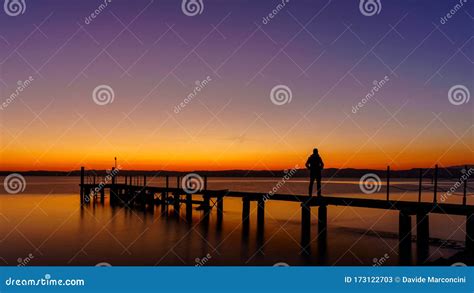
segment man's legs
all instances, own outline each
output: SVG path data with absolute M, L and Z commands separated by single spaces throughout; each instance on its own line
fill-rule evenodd
M 310 175 L 309 190 L 309 195 L 311 198 L 313 190 L 313 186 L 315 178 L 313 175 Z
M 322 196 L 321 193 L 321 174 L 319 174 L 316 176 L 317 186 L 317 194 L 318 196 Z

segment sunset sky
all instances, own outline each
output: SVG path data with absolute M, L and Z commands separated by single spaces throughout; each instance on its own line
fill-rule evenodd
M 348 168 L 402 168 L 457 165 L 474 162 L 474 97 L 457 106 L 449 101 L 448 92 L 453 86 L 463 85 L 474 95 L 474 5 L 469 1 L 444 24 L 440 21 L 459 1 L 408 1 L 382 0 L 380 13 L 368 17 L 361 13 L 358 1 L 327 1 L 291 0 L 268 22 L 262 20 L 282 1 L 203 0 L 203 13 L 189 17 L 182 12 L 181 1 L 140 0 L 136 1 L 113 0 L 91 21 L 85 20 L 103 1 L 26 0 L 25 14 L 10 16 L 0 9 L 0 104 L 16 91 L 18 81 L 33 80 L 19 95 L 0 110 L 0 170 L 72 170 L 84 166 L 88 168 L 110 168 L 116 155 L 121 166 L 126 169 L 168 170 L 281 169 L 303 166 L 313 147 L 318 147 L 327 167 Z M 93 91 L 99 85 L 109 85 L 114 91 L 114 101 L 102 106 L 94 102 Z M 271 91 L 277 84 L 291 88 L 292 101 L 277 106 L 270 98 Z M 174 110 L 194 89 L 197 82 L 209 77 L 210 81 L 179 111 Z M 379 81 L 388 80 L 358 111 L 353 109 L 372 89 L 374 80 Z

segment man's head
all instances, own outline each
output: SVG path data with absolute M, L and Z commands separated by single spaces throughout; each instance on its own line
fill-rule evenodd
M 316 148 L 313 149 L 313 154 L 317 155 L 318 153 L 318 149 Z

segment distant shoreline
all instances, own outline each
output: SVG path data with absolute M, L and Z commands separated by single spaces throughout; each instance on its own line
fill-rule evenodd
M 151 171 L 139 170 L 120 170 L 117 176 L 183 176 L 190 173 L 196 173 L 202 176 L 215 177 L 280 177 L 288 175 L 289 170 L 234 170 L 212 171 L 201 170 L 187 171 L 175 171 L 155 170 Z M 382 178 L 386 177 L 386 170 L 345 168 L 345 169 L 329 168 L 323 170 L 323 177 L 344 178 L 355 178 L 360 177 L 368 173 L 373 173 Z M 25 176 L 80 176 L 80 170 L 68 171 L 56 171 L 38 170 L 36 171 L 0 171 L 0 176 L 6 176 L 12 173 L 19 173 Z M 464 166 L 454 166 L 446 168 L 439 168 L 438 173 L 438 178 L 458 178 L 463 175 Z M 390 177 L 395 178 L 419 178 L 420 172 L 419 167 L 405 170 L 390 170 Z M 308 169 L 297 169 L 290 177 L 309 177 Z M 104 176 L 108 174 L 106 170 L 91 170 L 86 170 L 88 176 L 94 174 L 98 176 Z M 434 176 L 434 168 L 422 169 L 423 178 L 429 178 Z M 474 168 L 474 164 L 468 164 L 467 169 Z

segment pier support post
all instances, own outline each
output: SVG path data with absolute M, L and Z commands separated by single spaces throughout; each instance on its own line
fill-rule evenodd
M 218 222 L 221 222 L 223 219 L 224 197 L 223 195 L 219 195 L 217 198 L 217 216 Z
M 103 204 L 105 200 L 105 189 L 103 186 L 100 191 L 100 202 Z
M 311 223 L 311 207 L 308 202 L 303 202 L 302 204 L 301 202 L 302 214 L 301 212 L 302 218 L 301 235 L 301 239 L 302 253 L 308 255 L 310 254 L 310 249 L 309 245 L 310 245 Z
M 327 206 L 325 205 L 321 205 L 318 209 L 318 232 L 319 237 L 324 236 L 326 235 L 327 231 Z
M 85 173 L 84 168 L 85 167 L 81 166 L 80 181 L 80 200 L 81 206 L 84 202 L 84 177 Z
M 167 192 L 162 192 L 161 195 L 161 202 L 160 202 L 162 206 L 166 206 L 167 204 Z
M 174 212 L 177 215 L 179 215 L 180 205 L 180 197 L 179 193 L 174 193 L 173 196 Z
M 412 237 L 411 230 L 411 217 L 407 211 L 401 210 L 399 214 L 399 247 L 401 260 L 405 263 L 408 262 L 411 257 L 411 235 Z
M 419 264 L 423 264 L 428 257 L 429 251 L 429 214 L 425 212 L 418 212 L 416 216 L 417 226 L 417 237 L 416 241 L 417 247 L 417 259 Z
M 247 226 L 249 224 L 250 220 L 250 201 L 248 197 L 246 196 L 245 195 L 242 199 L 243 206 L 242 209 L 242 219 L 244 226 Z
M 257 202 L 257 223 L 258 227 L 262 228 L 264 224 L 265 205 L 265 201 L 263 197 L 260 197 Z
M 466 215 L 466 242 L 465 247 L 466 245 L 466 249 L 470 254 L 474 254 L 474 213 L 473 213 Z
M 186 194 L 186 218 L 188 222 L 191 222 L 192 220 L 192 194 Z

